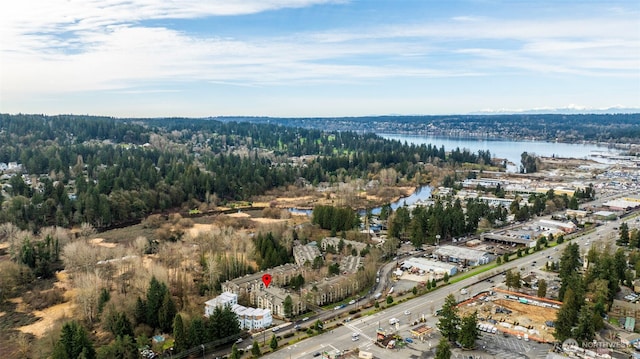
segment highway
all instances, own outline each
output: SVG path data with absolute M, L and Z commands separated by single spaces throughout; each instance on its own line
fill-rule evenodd
M 426 320 L 428 325 L 434 327 L 438 319 L 433 316 L 434 312 L 442 306 L 446 296 L 452 292 L 458 301 L 466 299 L 474 294 L 491 288 L 493 284 L 488 282 L 487 273 L 483 273 L 452 284 L 448 285 L 430 293 L 369 316 L 356 319 L 321 335 L 311 338 L 281 349 L 274 353 L 264 356 L 266 358 L 312 358 L 314 353 L 326 351 L 332 354 L 357 347 L 361 350 L 373 352 L 376 357 L 389 357 L 389 352 L 374 345 L 376 330 L 378 326 L 388 331 L 396 330 L 400 333 L 408 333 L 412 322 L 423 316 Z M 511 268 L 518 270 L 522 268 L 531 269 L 543 266 L 551 255 L 552 260 L 558 260 L 567 244 L 572 242 L 579 243 L 582 251 L 586 252 L 593 243 L 599 241 L 613 243 L 617 237 L 617 228 L 622 221 L 618 220 L 606 224 L 589 233 L 551 248 L 547 248 L 524 257 L 513 260 L 499 267 L 492 272 L 497 274 Z M 397 358 L 409 358 L 409 351 L 394 352 L 393 356 Z M 638 227 L 638 221 L 635 217 L 627 221 L 630 228 Z M 391 318 L 399 319 L 398 327 L 392 327 L 388 324 Z M 359 333 L 359 340 L 352 341 L 352 333 Z M 460 292 L 462 288 L 467 288 L 467 294 L 463 296 Z M 501 274 L 494 282 L 503 281 Z M 404 315 L 405 311 L 409 311 L 410 315 Z

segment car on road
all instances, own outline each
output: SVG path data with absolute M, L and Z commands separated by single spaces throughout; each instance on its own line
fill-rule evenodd
M 299 325 L 295 325 L 294 328 L 294 329 L 298 330 L 301 329 L 301 326 Z
M 405 315 L 409 315 L 412 313 L 408 310 L 405 310 L 404 313 Z
M 304 321 L 308 321 L 309 319 L 309 317 L 305 317 L 301 320 L 304 322 Z
M 352 305 L 356 303 L 356 301 L 355 300 L 351 300 L 349 303 L 349 305 Z
M 353 336 L 352 339 L 352 341 L 358 341 L 359 340 L 359 336 Z
M 317 357 L 321 355 L 321 353 L 319 352 L 315 352 L 313 355 L 313 357 Z
M 242 338 L 238 338 L 236 341 L 236 343 L 240 343 L 244 340 Z
M 409 343 L 413 343 L 413 339 L 409 338 L 405 338 L 405 342 Z

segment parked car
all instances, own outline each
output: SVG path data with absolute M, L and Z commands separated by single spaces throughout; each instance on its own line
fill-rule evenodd
M 405 338 L 405 342 L 409 343 L 413 343 L 413 340 L 410 338 Z

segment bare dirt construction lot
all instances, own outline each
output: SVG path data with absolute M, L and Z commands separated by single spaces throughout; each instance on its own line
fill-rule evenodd
M 531 338 L 538 338 L 542 340 L 553 340 L 554 329 L 544 324 L 548 321 L 556 321 L 557 309 L 521 303 L 515 300 L 498 298 L 501 295 L 489 297 L 489 301 L 478 300 L 472 301 L 459 307 L 459 312 L 461 316 L 465 316 L 477 310 L 478 317 L 485 319 L 478 322 L 486 325 L 491 320 L 497 321 L 493 325 L 501 332 L 514 335 L 527 333 Z M 500 312 L 500 308 L 505 308 L 512 312 L 509 313 Z

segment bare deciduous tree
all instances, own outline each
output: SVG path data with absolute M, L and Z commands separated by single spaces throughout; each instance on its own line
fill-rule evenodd
M 93 323 L 96 318 L 98 309 L 98 301 L 102 284 L 102 282 L 98 276 L 94 273 L 81 273 L 75 276 L 74 281 L 77 291 L 74 300 L 78 306 L 83 320 Z
M 79 235 L 83 238 L 87 239 L 88 238 L 98 232 L 95 229 L 92 224 L 85 222 L 81 224 Z
M 71 242 L 64 246 L 62 253 L 62 258 L 66 269 L 70 271 L 77 271 L 88 272 L 92 270 L 98 261 L 98 256 L 100 251 L 100 247 L 93 246 L 83 241 L 74 241 L 76 242 Z

